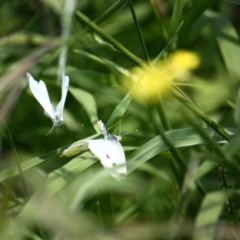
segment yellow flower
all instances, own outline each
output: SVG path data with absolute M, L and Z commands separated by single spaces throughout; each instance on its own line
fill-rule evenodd
M 164 95 L 169 89 L 171 85 L 171 81 L 170 81 L 163 76 L 157 69 L 152 68 L 145 66 L 147 67 L 141 68 L 134 68 L 132 72 L 138 79 L 135 88 L 133 92 L 133 97 L 137 100 L 141 102 L 146 102 L 144 101 L 150 102 L 154 102 L 158 100 L 160 96 Z
M 199 58 L 195 53 L 183 50 L 179 50 L 175 52 L 170 59 L 170 64 L 172 68 L 179 68 L 187 70 L 193 70 L 197 68 L 200 64 L 200 62 Z
M 200 65 L 200 61 L 198 56 L 195 53 L 184 50 L 178 50 L 170 57 L 169 62 L 169 67 L 173 70 L 171 71 L 175 74 L 175 78 L 179 80 L 186 80 L 188 77 L 190 73 L 190 70 L 194 70 L 195 69 Z
M 134 77 L 134 81 L 129 84 L 129 80 L 127 81 L 128 85 L 128 89 L 134 87 L 135 85 L 132 95 L 138 102 L 154 103 L 156 102 L 167 93 L 168 93 L 172 85 L 172 82 L 177 79 L 184 80 L 189 74 L 189 70 L 197 68 L 200 62 L 196 54 L 183 50 L 179 50 L 173 54 L 170 58 L 165 61 L 161 61 L 157 63 L 154 67 L 150 67 L 146 66 L 141 68 L 139 67 L 133 69 L 131 73 Z

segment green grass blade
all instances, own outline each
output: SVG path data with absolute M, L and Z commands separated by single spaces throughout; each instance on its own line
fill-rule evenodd
M 180 0 L 178 1 L 176 0 L 174 4 L 173 13 L 171 19 L 169 32 L 169 36 L 172 37 L 176 31 L 180 24 L 180 21 L 183 9 L 185 2 L 185 0 Z
M 99 23 L 98 24 L 102 22 L 111 16 L 125 4 L 127 0 L 119 0 L 114 4 L 99 17 L 93 22 Z
M 3 120 L 4 124 L 4 125 L 6 132 L 7 138 L 8 136 L 9 143 L 15 156 L 16 164 L 18 170 L 18 174 L 19 173 L 22 184 L 22 186 L 25 192 L 26 196 L 28 195 L 28 190 L 24 175 L 22 169 L 21 165 L 21 161 L 20 160 L 15 146 L 11 135 L 4 121 Z
M 196 227 L 195 238 L 193 239 L 200 240 L 210 240 L 215 239 L 214 235 L 215 229 L 219 219 L 224 203 L 232 192 L 223 192 L 218 191 L 210 193 L 204 198 L 198 214 L 196 220 Z
M 78 102 L 83 106 L 87 113 L 93 126 L 97 133 L 99 130 L 97 123 L 98 120 L 97 107 L 94 97 L 89 93 L 85 91 L 78 88 L 76 88 L 70 87 L 69 90 Z
M 85 153 L 78 157 L 74 159 L 73 159 L 68 163 L 62 167 L 50 173 L 46 182 L 46 187 L 52 195 L 55 194 L 70 183 L 76 177 L 96 162 L 95 160 L 91 159 L 91 155 L 88 151 L 88 153 Z
M 240 148 L 240 137 L 238 136 L 234 138 L 229 142 L 225 145 L 224 144 L 223 149 L 228 156 L 232 156 L 237 153 L 239 152 Z
M 169 146 L 168 146 L 160 135 L 158 135 L 140 147 L 128 157 L 128 162 L 130 163 L 129 172 L 133 171 L 137 168 L 142 164 L 158 154 L 169 149 Z M 177 148 L 197 145 L 207 143 L 192 129 L 180 129 L 176 130 L 172 130 L 165 132 L 165 134 L 171 141 L 175 148 Z M 211 129 L 203 129 L 205 133 L 213 139 L 213 141 L 217 142 L 219 141 L 223 141 L 223 139 L 216 133 Z M 232 131 L 227 133 L 235 135 L 238 132 L 237 129 L 232 129 Z
M 236 124 L 238 127 L 239 129 L 240 127 L 240 88 L 238 91 L 236 102 L 236 106 L 235 110 L 234 117 Z
M 222 15 L 217 15 L 212 23 L 212 30 L 215 36 L 220 50 L 222 55 L 223 60 L 229 73 L 233 76 L 239 77 L 240 75 L 240 70 L 239 66 L 240 58 L 240 45 L 235 43 L 239 43 L 239 37 L 237 32 L 233 26 L 230 22 L 226 17 Z
M 61 148 L 59 148 L 44 155 L 43 156 L 34 158 L 25 162 L 21 163 L 21 166 L 22 172 L 29 170 L 35 167 L 42 166 L 47 166 L 45 165 L 52 163 L 50 162 L 54 162 L 54 166 L 55 168 L 59 167 L 69 161 L 70 159 L 63 158 L 60 161 L 59 156 L 69 145 L 68 145 Z M 0 171 L 0 182 L 2 182 L 12 177 L 19 175 L 19 171 L 17 166 L 13 166 Z M 50 167 L 51 168 L 52 168 L 51 164 Z M 57 158 L 57 162 L 56 160 Z
M 109 35 L 103 32 L 101 28 L 100 28 L 94 23 L 89 20 L 84 14 L 79 11 L 78 11 L 76 15 L 81 21 L 82 21 L 89 27 L 94 31 L 97 33 L 112 44 L 114 46 L 121 52 L 130 60 L 134 63 L 138 65 L 143 65 L 143 64 L 142 60 L 137 57 L 133 54 L 120 43 L 112 37 Z
M 125 114 L 130 103 L 132 98 L 131 95 L 131 90 L 130 92 L 126 94 L 126 95 L 121 101 L 115 108 L 110 117 L 107 123 L 108 126 L 110 126 L 114 124 L 120 120 L 124 115 Z
M 178 42 L 180 46 L 185 46 L 189 44 L 189 38 L 191 34 L 191 30 L 193 25 L 203 13 L 203 12 L 211 6 L 216 0 L 194 0 L 189 8 L 187 13 L 185 14 L 184 21 L 183 25 L 180 31 L 178 36 L 179 40 Z
M 131 12 L 135 26 L 137 30 L 138 36 L 141 46 L 145 59 L 149 64 L 150 62 L 150 60 L 148 52 L 145 44 L 141 30 L 140 25 L 137 19 L 132 1 L 133 0 L 128 0 L 130 7 Z
M 225 0 L 227 1 L 234 4 L 240 5 L 240 0 Z

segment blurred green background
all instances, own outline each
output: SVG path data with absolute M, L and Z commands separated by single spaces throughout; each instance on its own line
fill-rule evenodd
M 240 141 L 238 128 L 240 124 L 240 97 L 238 93 L 240 74 L 240 44 L 239 40 L 240 22 L 240 0 L 171 0 L 99 1 L 49 0 L 23 1 L 9 0 L 0 2 L 0 203 L 0 239 L 195 239 L 239 239 L 239 221 L 240 215 L 239 182 Z M 124 82 L 135 82 L 131 72 L 134 67 L 154 66 L 156 62 L 166 62 L 176 51 L 182 49 L 196 53 L 200 60 L 200 66 L 189 74 L 185 80 L 174 81 L 173 90 L 165 96 L 160 96 L 155 103 L 140 103 L 132 97 L 132 92 L 124 88 Z M 102 138 L 97 125 L 100 119 L 106 124 L 111 134 L 119 135 L 129 132 L 121 141 L 126 154 L 128 174 L 125 180 L 117 181 L 102 166 L 98 158 L 91 153 L 81 140 L 88 138 Z M 61 96 L 60 75 L 65 72 L 70 78 L 70 86 L 64 109 L 64 125 L 54 129 L 50 135 L 45 136 L 52 126 L 51 120 L 43 114 L 43 110 L 29 89 L 26 77 L 28 71 L 34 78 L 45 82 L 52 102 L 57 104 Z

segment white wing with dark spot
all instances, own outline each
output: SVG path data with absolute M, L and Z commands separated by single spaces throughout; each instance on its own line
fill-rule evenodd
M 88 142 L 88 146 L 92 153 L 97 156 L 100 160 L 103 166 L 108 169 L 113 169 L 111 173 L 112 176 L 118 180 L 119 180 L 125 177 L 127 173 L 126 162 L 125 154 L 123 148 L 121 144 L 118 140 L 110 140 L 98 139 L 96 140 L 86 140 L 84 141 Z

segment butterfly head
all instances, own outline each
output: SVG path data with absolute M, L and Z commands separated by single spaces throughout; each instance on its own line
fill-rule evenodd
M 118 135 L 120 136 L 115 136 L 117 135 L 113 136 L 117 139 L 115 140 L 121 141 L 122 140 L 122 136 Z
M 63 125 L 64 121 L 62 116 L 56 115 L 54 119 L 52 119 L 54 124 L 54 126 L 59 126 Z

